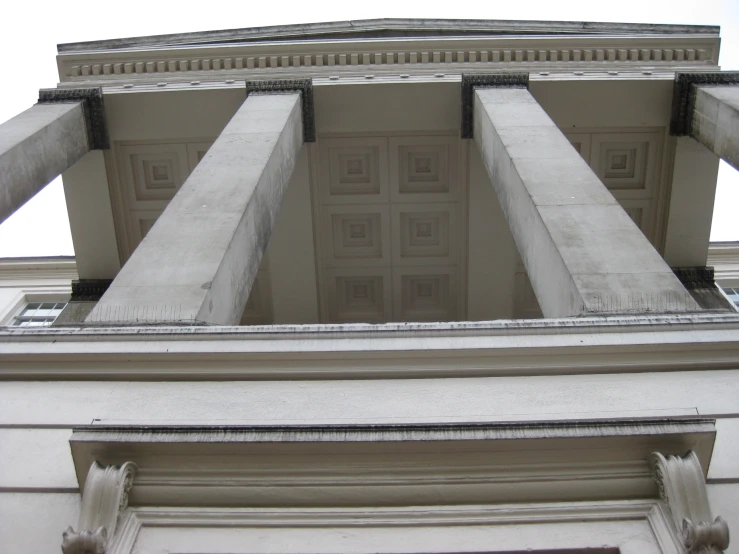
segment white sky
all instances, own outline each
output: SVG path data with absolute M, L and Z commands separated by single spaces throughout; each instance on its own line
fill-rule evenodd
M 210 0 L 191 2 L 125 0 L 121 2 L 88 1 L 6 0 L 0 21 L 0 50 L 4 55 L 0 69 L 0 123 L 34 105 L 40 88 L 54 87 L 58 80 L 55 58 L 58 43 L 161 34 L 284 24 L 390 17 L 550 20 L 698 24 L 720 25 L 722 40 L 720 63 L 724 70 L 739 70 L 739 0 L 621 0 L 617 2 L 559 2 L 530 0 L 525 2 L 479 1 L 433 3 L 426 0 L 375 0 L 371 2 L 299 2 L 292 0 L 256 2 Z M 73 255 L 73 250 L 61 181 L 57 179 L 0 226 L 0 257 L 18 256 Z M 736 215 L 739 204 L 739 174 L 722 162 L 719 178 L 711 241 L 739 240 L 739 224 Z

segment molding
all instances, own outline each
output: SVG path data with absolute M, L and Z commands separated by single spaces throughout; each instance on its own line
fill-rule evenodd
M 95 301 L 99 301 L 112 283 L 112 279 L 80 279 L 72 281 L 72 294 L 69 302 Z
M 476 75 L 462 74 L 461 86 L 462 122 L 461 139 L 470 139 L 474 138 L 473 122 L 474 122 L 474 97 L 473 93 L 475 88 L 528 88 L 529 80 L 529 73 L 499 73 L 497 74 L 486 74 Z
M 300 92 L 302 101 L 303 140 L 307 143 L 316 142 L 315 119 L 312 82 L 311 79 L 287 79 L 285 80 L 268 80 L 246 81 L 245 85 L 247 94 L 275 94 L 291 92 Z
M 734 86 L 739 85 L 739 72 L 712 72 L 710 73 L 677 73 L 674 80 L 672 106 L 672 112 L 670 126 L 670 134 L 674 136 L 689 136 L 692 132 L 692 123 L 695 106 L 697 87 L 702 86 Z
M 90 466 L 85 483 L 77 532 L 71 526 L 63 533 L 62 550 L 64 554 L 105 554 L 109 543 L 113 541 L 119 517 L 128 505 L 128 494 L 132 486 L 136 470 L 136 465 L 128 461 L 119 467 L 113 466 L 104 467 L 97 462 L 93 462 Z
M 718 37 L 705 34 L 678 34 L 642 36 L 594 36 L 584 33 L 564 36 L 503 35 L 491 37 L 443 37 L 368 39 L 351 41 L 331 40 L 294 40 L 282 42 L 259 42 L 231 44 L 196 44 L 148 49 L 64 52 L 57 57 L 63 82 L 92 82 L 96 84 L 122 80 L 126 83 L 141 81 L 153 82 L 234 79 L 243 79 L 245 72 L 251 78 L 325 77 L 348 73 L 361 76 L 391 71 L 397 74 L 471 73 L 507 70 L 531 71 L 574 70 L 650 70 L 697 71 L 718 65 Z
M 102 88 L 86 88 L 82 89 L 40 89 L 38 104 L 82 102 L 85 121 L 87 130 L 88 142 L 90 149 L 106 150 L 110 148 L 105 116 Z
M 220 538 L 232 531 L 240 534 L 239 544 L 244 544 L 243 533 L 251 529 L 278 533 L 285 528 L 307 531 L 337 528 L 350 532 L 367 527 L 385 531 L 437 527 L 456 528 L 456 533 L 466 533 L 475 528 L 499 529 L 508 528 L 513 541 L 506 544 L 517 552 L 532 546 L 527 539 L 526 525 L 546 524 L 551 526 L 572 524 L 582 527 L 588 539 L 555 545 L 557 552 L 591 551 L 584 544 L 593 545 L 593 552 L 601 551 L 598 545 L 606 544 L 626 550 L 635 543 L 628 541 L 635 534 L 628 529 L 633 525 L 640 536 L 639 545 L 644 546 L 644 529 L 652 532 L 660 552 L 679 553 L 681 549 L 671 535 L 669 517 L 663 504 L 654 500 L 595 501 L 594 502 L 503 504 L 441 506 L 325 507 L 260 508 L 188 507 L 138 507 L 129 509 L 122 521 L 118 539 L 111 549 L 111 554 L 130 554 L 143 530 L 168 528 L 180 534 L 207 529 L 217 532 Z M 592 524 L 618 522 L 616 529 L 606 537 L 595 534 Z M 541 549 L 535 548 L 528 551 L 551 551 L 553 535 L 549 534 L 544 540 L 549 542 Z M 557 536 L 565 541 L 572 538 L 571 528 L 564 527 Z M 414 553 L 428 550 L 424 532 Z M 458 552 L 457 548 L 434 549 L 444 554 Z M 242 550 L 237 547 L 228 551 L 248 552 L 248 545 Z M 484 546 L 477 551 L 487 551 Z
M 128 458 L 141 469 L 131 500 L 134 505 L 249 506 L 351 505 L 361 500 L 366 505 L 427 505 L 430 487 L 441 503 L 542 502 L 656 497 L 656 490 L 647 460 L 652 451 L 675 453 L 693 449 L 708 464 L 715 440 L 715 421 L 701 418 L 635 420 L 592 420 L 474 423 L 316 425 L 182 426 L 160 425 L 92 425 L 75 428 L 69 443 L 80 483 L 91 459 L 111 464 Z
M 695 452 L 690 451 L 684 456 L 665 456 L 657 451 L 651 454 L 649 461 L 658 487 L 660 498 L 667 504 L 675 526 L 674 531 L 680 535 L 681 541 L 688 553 L 711 554 L 720 554 L 729 546 L 729 532 L 728 525 L 720 516 L 713 519 L 708 501 L 703 470 Z
M 719 35 L 720 27 L 699 25 L 652 24 L 597 22 L 570 22 L 470 19 L 378 18 L 370 19 L 295 24 L 138 37 L 61 44 L 57 46 L 59 52 L 86 52 L 129 48 L 156 47 L 242 43 L 253 41 L 290 42 L 312 40 L 341 39 L 399 38 L 450 35 L 457 37 L 466 35 L 479 36 L 497 36 L 504 34 L 534 35 L 538 36 L 570 34 L 589 35 L 643 35 L 651 37 L 659 35 Z
M 739 352 L 739 314 L 702 313 L 680 316 L 585 318 L 558 320 L 505 320 L 490 322 L 319 325 L 231 327 L 169 327 L 0 329 L 0 378 L 17 380 L 98 378 L 105 379 L 181 380 L 328 379 L 511 376 L 595 374 L 711 370 L 735 370 Z

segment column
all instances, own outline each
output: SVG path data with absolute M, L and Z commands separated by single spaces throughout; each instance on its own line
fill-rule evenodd
M 90 150 L 84 113 L 84 102 L 80 100 L 68 103 L 39 103 L 0 126 L 0 224 L 4 221 L 52 180 L 76 162 Z
M 673 116 L 671 124 L 671 133 L 678 136 L 689 135 L 739 171 L 739 72 L 677 74 L 673 99 Z
M 494 88 L 468 87 L 471 94 L 467 105 L 473 109 L 474 137 L 513 235 L 544 316 L 561 317 L 618 313 L 660 313 L 698 310 L 697 305 L 656 251 L 522 83 L 512 88 L 509 75 L 507 86 Z
M 242 314 L 283 197 L 303 142 L 301 92 L 295 91 L 278 94 L 250 94 L 130 258 L 86 320 L 87 324 L 237 324 Z

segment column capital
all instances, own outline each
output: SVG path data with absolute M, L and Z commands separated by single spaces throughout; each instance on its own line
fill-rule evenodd
M 313 98 L 312 79 L 293 79 L 289 80 L 262 80 L 246 81 L 247 96 L 250 94 L 276 94 L 292 92 L 301 92 L 302 101 L 303 142 L 308 143 L 316 141 L 315 124 L 315 118 Z
M 670 131 L 671 136 L 690 136 L 695 106 L 697 86 L 734 86 L 739 85 L 739 72 L 716 72 L 702 73 L 676 73 L 674 82 Z
M 40 89 L 39 94 L 38 104 L 82 102 L 89 145 L 90 149 L 106 150 L 110 148 L 104 109 L 102 88 L 82 88 L 80 89 Z
M 473 112 L 474 106 L 473 90 L 476 88 L 528 88 L 529 82 L 529 73 L 498 73 L 496 74 L 476 74 L 472 75 L 466 74 L 462 74 L 462 89 L 461 93 L 462 97 L 462 123 L 461 138 L 466 139 L 472 139 L 474 131 L 473 126 L 474 116 Z

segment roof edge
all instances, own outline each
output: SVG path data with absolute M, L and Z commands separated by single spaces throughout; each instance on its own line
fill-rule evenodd
M 154 48 L 193 45 L 211 45 L 233 43 L 302 40 L 345 40 L 361 38 L 391 38 L 433 36 L 489 36 L 517 34 L 522 35 L 571 35 L 576 34 L 595 35 L 614 34 L 618 35 L 665 34 L 700 34 L 719 35 L 720 26 L 594 22 L 567 22 L 507 20 L 427 19 L 404 19 L 385 18 L 375 19 L 295 24 L 224 30 L 182 33 L 57 44 L 58 53 L 64 53 L 127 49 L 147 47 Z

